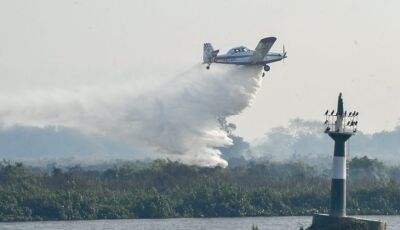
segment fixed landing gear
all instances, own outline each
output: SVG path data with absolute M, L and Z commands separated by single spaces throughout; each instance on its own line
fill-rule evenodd
M 264 77 L 266 72 L 268 72 L 270 70 L 270 66 L 268 65 L 264 65 L 264 68 L 263 66 L 264 71 L 262 75 L 262 77 Z

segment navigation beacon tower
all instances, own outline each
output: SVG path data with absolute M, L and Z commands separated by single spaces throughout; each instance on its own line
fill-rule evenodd
M 333 216 L 342 217 L 346 216 L 346 188 L 347 166 L 345 146 L 346 141 L 357 132 L 358 118 L 358 111 L 346 112 L 344 109 L 342 94 L 340 92 L 338 99 L 338 103 L 336 113 L 335 110 L 325 112 L 326 119 L 325 123 L 326 127 L 325 132 L 335 141 L 334 150 L 334 154 L 332 172 L 331 195 L 330 215 Z
M 346 189 L 347 167 L 345 143 L 353 135 L 357 133 L 358 117 L 358 111 L 346 111 L 344 110 L 342 93 L 339 93 L 337 110 L 327 110 L 325 113 L 326 118 L 325 125 L 326 125 L 325 132 L 327 134 L 334 140 L 334 154 L 332 172 L 330 211 L 329 215 L 323 214 L 313 214 L 312 229 L 320 229 L 328 227 L 336 229 L 341 229 L 340 226 L 351 225 L 357 223 L 367 225 L 370 230 L 386 230 L 387 225 L 386 222 L 350 217 L 346 216 Z

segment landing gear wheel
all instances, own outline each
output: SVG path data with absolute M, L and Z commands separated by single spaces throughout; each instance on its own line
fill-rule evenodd
M 267 65 L 264 65 L 264 71 L 268 72 L 270 69 L 271 68 Z
M 210 66 L 207 66 L 206 69 L 209 70 L 210 68 Z

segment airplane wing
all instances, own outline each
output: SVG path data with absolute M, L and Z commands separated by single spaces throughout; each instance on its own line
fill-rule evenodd
M 251 61 L 254 62 L 259 62 L 263 60 L 265 56 L 269 51 L 275 42 L 276 41 L 276 37 L 269 37 L 261 39 L 256 48 L 251 58 Z

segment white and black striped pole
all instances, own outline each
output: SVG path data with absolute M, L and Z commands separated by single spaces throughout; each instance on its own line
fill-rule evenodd
M 340 92 L 338 99 L 338 105 L 336 114 L 331 113 L 331 116 L 336 117 L 336 120 L 332 123 L 327 122 L 327 129 L 324 131 L 335 141 L 334 150 L 334 154 L 332 171 L 331 200 L 330 215 L 333 216 L 340 216 L 338 217 L 346 216 L 346 179 L 347 173 L 346 160 L 345 143 L 356 131 L 355 127 L 350 127 L 349 131 L 346 130 L 346 125 L 345 121 L 346 117 L 346 113 L 344 112 L 342 95 Z

